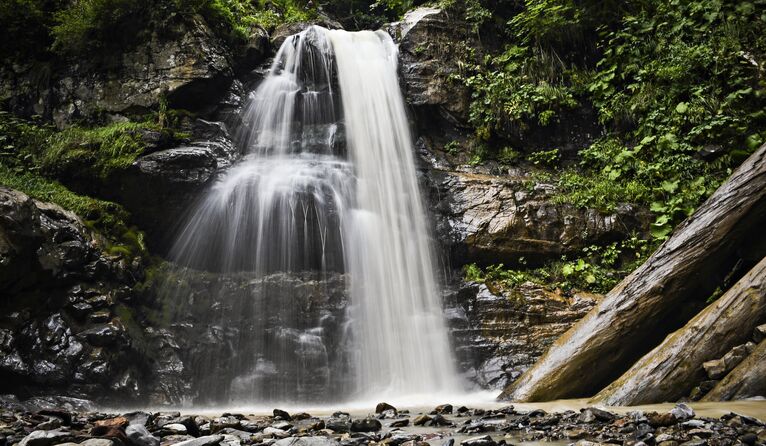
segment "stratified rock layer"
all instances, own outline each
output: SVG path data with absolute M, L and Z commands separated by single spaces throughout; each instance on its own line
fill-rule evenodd
M 446 296 L 446 315 L 451 331 L 461 371 L 481 388 L 499 390 L 517 378 L 533 364 L 557 338 L 588 312 L 601 296 L 584 293 L 580 293 L 567 297 L 531 283 L 524 283 L 509 291 L 492 290 L 483 284 L 467 283 Z
M 603 213 L 594 209 L 580 208 L 570 204 L 559 204 L 554 201 L 556 190 L 553 185 L 534 182 L 529 178 L 440 171 L 434 170 L 430 175 L 436 189 L 434 211 L 440 233 L 439 240 L 448 248 L 453 262 L 458 265 L 473 262 L 488 264 L 502 263 L 514 264 L 522 258 L 535 264 L 558 258 L 563 254 L 579 252 L 583 248 L 592 244 L 602 244 L 625 239 L 632 232 L 641 233 L 647 230 L 649 219 L 648 213 L 629 205 L 622 205 L 613 213 Z

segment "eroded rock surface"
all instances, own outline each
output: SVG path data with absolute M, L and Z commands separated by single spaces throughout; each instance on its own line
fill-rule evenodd
M 65 391 L 72 397 L 101 393 L 131 398 L 140 395 L 138 381 L 143 378 L 143 370 L 135 360 L 139 355 L 133 348 L 125 327 L 117 313 L 121 302 L 129 300 L 130 288 L 140 271 L 140 265 L 130 265 L 104 254 L 104 245 L 77 217 L 55 205 L 36 201 L 17 191 L 0 187 L 0 293 L 5 305 L 0 321 L 0 390 L 22 394 L 26 392 Z
M 650 220 L 647 212 L 629 205 L 622 205 L 613 213 L 605 214 L 593 209 L 579 208 L 569 204 L 557 204 L 554 200 L 556 190 L 553 185 L 534 182 L 531 178 L 452 172 L 433 170 L 430 177 L 435 186 L 433 211 L 436 217 L 439 239 L 448 249 L 453 263 L 457 265 L 473 262 L 514 264 L 522 258 L 538 264 L 550 259 L 557 259 L 563 254 L 579 252 L 583 247 L 593 244 L 602 244 L 624 239 L 632 232 L 646 232 Z
M 482 388 L 499 390 L 517 378 L 533 364 L 557 338 L 588 312 L 601 296 L 584 293 L 578 293 L 570 297 L 547 290 L 540 286 L 530 283 L 523 284 L 511 291 L 492 291 L 484 284 L 467 283 L 446 297 L 447 308 L 445 312 L 454 341 L 456 354 L 461 370 L 469 379 Z
M 147 38 L 131 49 L 117 56 L 106 65 L 99 65 L 96 70 L 87 60 L 57 68 L 55 73 L 48 72 L 46 77 L 40 77 L 40 67 L 34 64 L 16 67 L 14 72 L 5 72 L 2 77 L 0 97 L 7 98 L 11 110 L 24 115 L 39 115 L 52 118 L 57 125 L 64 126 L 79 120 L 90 120 L 107 115 L 115 117 L 130 113 L 139 113 L 156 108 L 164 94 L 172 107 L 197 109 L 206 104 L 215 101 L 215 97 L 224 93 L 233 76 L 230 53 L 215 36 L 201 17 L 175 15 L 166 22 L 150 27 Z M 48 83 L 40 83 L 41 78 Z

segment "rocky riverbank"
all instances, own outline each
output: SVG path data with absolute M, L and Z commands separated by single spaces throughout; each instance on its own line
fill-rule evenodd
M 386 403 L 379 403 L 373 413 L 361 416 L 338 411 L 329 416 L 313 416 L 307 413 L 291 413 L 275 408 L 271 416 L 231 413 L 212 416 L 173 412 L 133 412 L 120 414 L 99 412 L 87 401 L 68 398 L 36 399 L 23 402 L 8 396 L 0 398 L 0 445 L 39 446 L 67 445 L 96 446 L 237 446 L 242 445 L 287 446 L 359 446 L 363 445 L 418 446 L 436 445 L 489 446 L 535 442 L 589 446 L 600 444 L 620 444 L 628 446 L 677 446 L 766 445 L 766 424 L 756 418 L 731 412 L 717 418 L 699 416 L 688 406 L 680 404 L 667 411 L 634 411 L 615 413 L 593 407 L 549 413 L 541 409 L 526 411 L 509 406 L 490 410 L 445 404 L 425 412 L 399 410 Z

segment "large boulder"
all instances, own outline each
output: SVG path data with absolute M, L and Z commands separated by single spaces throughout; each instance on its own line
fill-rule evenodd
M 440 241 L 447 247 L 456 266 L 465 263 L 476 262 L 485 264 L 496 263 L 514 264 L 522 258 L 533 264 L 560 258 L 561 254 L 578 253 L 586 246 L 627 239 L 630 233 L 646 233 L 650 222 L 649 212 L 631 205 L 621 205 L 613 213 L 603 213 L 594 209 L 580 208 L 570 204 L 559 204 L 554 201 L 556 186 L 542 183 L 534 184 L 530 177 L 516 177 L 432 170 L 429 175 L 435 189 L 432 195 L 435 201 L 434 210 Z
M 172 243 L 174 235 L 183 222 L 185 213 L 220 171 L 231 165 L 240 155 L 239 150 L 232 141 L 226 125 L 220 122 L 213 122 L 197 119 L 192 125 L 192 139 L 180 145 L 140 156 L 131 167 L 108 180 L 108 184 L 104 186 L 104 195 L 121 203 L 130 211 L 133 219 L 147 234 L 149 244 L 153 251 L 160 253 L 166 252 Z

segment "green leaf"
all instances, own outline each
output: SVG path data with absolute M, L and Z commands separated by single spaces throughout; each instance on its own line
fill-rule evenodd
M 565 277 L 568 276 L 572 275 L 574 273 L 574 269 L 573 265 L 568 263 L 569 264 L 565 264 L 562 268 L 562 273 Z
M 684 114 L 687 112 L 688 108 L 688 104 L 684 102 L 680 102 L 676 107 L 676 112 L 680 114 Z
M 672 193 L 676 191 L 678 187 L 680 181 L 676 180 L 674 181 L 665 181 L 661 183 L 661 187 L 665 192 Z
M 660 202 L 652 202 L 650 206 L 650 211 L 657 213 L 665 212 L 667 210 L 667 206 L 664 203 Z

